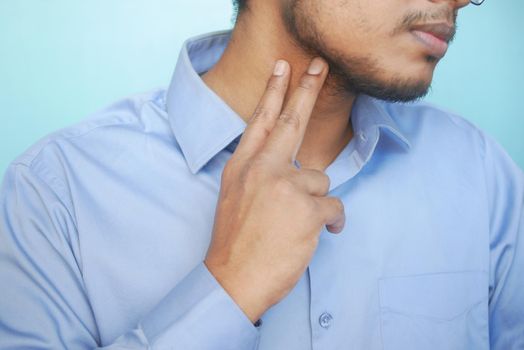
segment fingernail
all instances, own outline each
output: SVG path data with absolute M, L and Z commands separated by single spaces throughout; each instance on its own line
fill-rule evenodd
M 273 74 L 276 76 L 283 76 L 285 72 L 286 66 L 285 62 L 282 60 L 278 60 L 275 65 Z
M 313 75 L 319 75 L 323 70 L 325 65 L 322 59 L 317 57 L 312 60 L 308 69 L 308 74 Z

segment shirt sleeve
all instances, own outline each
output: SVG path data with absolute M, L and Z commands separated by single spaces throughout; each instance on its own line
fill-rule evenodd
M 491 138 L 486 136 L 484 158 L 486 169 L 486 182 L 490 213 L 490 291 L 489 295 L 490 337 L 491 349 L 498 350 L 524 349 L 524 174 L 499 144 Z
M 201 349 L 205 350 L 224 349 L 239 350 L 254 349 L 258 346 L 259 331 L 208 270 L 203 262 L 199 264 L 179 283 L 132 329 L 119 337 L 111 344 L 101 344 L 100 334 L 83 281 L 79 239 L 74 217 L 67 202 L 57 194 L 56 187 L 65 185 L 49 177 L 45 181 L 24 164 L 12 164 L 5 175 L 0 191 L 0 320 L 0 349 Z

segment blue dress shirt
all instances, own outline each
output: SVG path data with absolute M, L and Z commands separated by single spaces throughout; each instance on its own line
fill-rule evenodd
M 524 175 L 498 143 L 461 117 L 426 103 L 388 103 L 363 95 L 358 96 L 350 117 L 355 135 L 327 169 L 331 182 L 329 194 L 343 199 L 348 220 L 342 234 L 333 235 L 323 229 L 316 254 L 295 288 L 261 317 L 261 323 L 253 324 L 202 263 L 210 242 L 222 171 L 247 124 L 198 77 L 218 61 L 230 37 L 228 30 L 189 39 L 181 51 L 170 86 L 119 101 L 86 120 L 46 136 L 12 162 L 5 175 L 0 194 L 0 349 L 144 349 L 269 350 L 346 349 L 383 350 L 524 349 Z

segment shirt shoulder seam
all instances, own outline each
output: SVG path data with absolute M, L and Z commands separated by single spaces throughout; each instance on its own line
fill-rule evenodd
M 12 165 L 25 165 L 31 168 L 33 163 L 48 146 L 55 144 L 60 140 L 67 140 L 84 137 L 91 132 L 102 128 L 115 126 L 116 125 L 128 125 L 137 121 L 137 117 L 129 118 L 124 118 L 117 116 L 106 116 L 99 119 L 103 124 L 88 126 L 89 124 L 95 121 L 88 118 L 83 120 L 78 123 L 68 126 L 44 136 L 41 140 L 36 142 L 32 147 L 38 147 L 34 154 L 29 153 L 30 148 L 28 149 L 11 162 Z M 147 104 L 156 102 L 154 97 L 142 100 L 137 105 L 137 110 L 141 109 Z M 79 131 L 77 133 L 70 135 L 66 133 L 85 126 L 87 130 Z M 103 109 L 98 113 L 104 113 L 112 107 L 110 105 L 107 109 Z M 39 142 L 42 142 L 41 146 L 37 146 Z

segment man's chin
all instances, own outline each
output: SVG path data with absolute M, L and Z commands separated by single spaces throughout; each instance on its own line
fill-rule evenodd
M 345 91 L 354 94 L 365 94 L 376 98 L 382 100 L 390 102 L 415 102 L 425 97 L 428 93 L 430 89 L 430 83 L 422 81 L 416 82 L 405 82 L 399 80 L 388 84 L 381 82 L 361 80 L 356 79 L 345 79 L 343 86 Z
M 353 57 L 344 60 L 340 59 L 341 55 L 322 55 L 328 62 L 330 66 L 330 71 L 327 82 L 331 87 L 330 90 L 337 94 L 365 94 L 383 100 L 391 102 L 413 102 L 421 99 L 427 95 L 430 89 L 435 66 L 427 63 L 422 66 L 416 66 L 409 70 L 389 71 L 381 68 L 381 63 L 370 58 L 359 58 Z
M 374 97 L 383 100 L 391 102 L 415 102 L 423 98 L 428 94 L 429 90 L 429 86 L 425 85 L 409 86 L 405 86 L 401 88 L 387 88 L 380 90 L 371 90 L 363 93 Z

